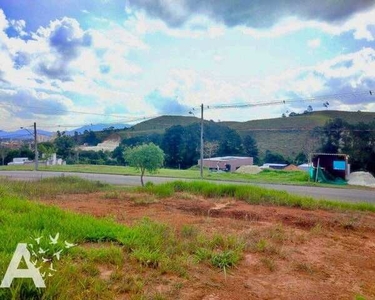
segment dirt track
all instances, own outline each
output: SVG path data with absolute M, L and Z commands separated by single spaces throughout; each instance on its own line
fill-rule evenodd
M 162 200 L 146 195 L 121 193 L 117 199 L 110 199 L 102 193 L 85 195 L 74 195 L 62 196 L 56 199 L 42 201 L 46 203 L 56 205 L 64 209 L 90 214 L 99 217 L 112 216 L 120 223 L 131 224 L 141 218 L 146 217 L 169 224 L 177 229 L 186 224 L 194 225 L 208 235 L 216 233 L 237 235 L 246 239 L 250 245 L 253 241 L 263 239 L 267 241 L 267 247 L 261 251 L 255 251 L 250 247 L 245 251 L 243 259 L 236 268 L 231 269 L 226 280 L 223 273 L 213 268 L 196 265 L 189 273 L 189 279 L 185 279 L 177 295 L 177 299 L 203 299 L 207 300 L 226 299 L 355 299 L 355 295 L 362 295 L 369 299 L 375 299 L 375 214 L 313 211 L 281 207 L 254 206 L 231 199 L 206 199 L 185 194 Z M 161 285 L 147 287 L 163 291 L 170 289 L 176 280 L 167 276 Z

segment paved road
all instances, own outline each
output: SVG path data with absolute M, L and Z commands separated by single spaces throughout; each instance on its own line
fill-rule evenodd
M 271 189 L 287 191 L 289 193 L 313 197 L 317 199 L 328 199 L 352 202 L 368 202 L 375 203 L 375 190 L 348 189 L 338 188 L 314 187 L 273 184 L 265 184 L 251 183 L 251 185 L 256 185 Z M 35 180 L 49 177 L 70 176 L 78 176 L 85 179 L 99 181 L 117 185 L 138 186 L 140 185 L 140 180 L 139 176 L 131 176 L 117 175 L 84 173 L 66 172 L 20 171 L 0 171 L 0 176 L 4 176 L 16 179 L 31 180 Z M 178 180 L 192 181 L 188 179 L 157 177 L 147 177 L 145 181 L 150 181 L 156 184 Z M 250 184 L 250 183 L 227 181 L 214 181 L 217 183 L 244 184 Z

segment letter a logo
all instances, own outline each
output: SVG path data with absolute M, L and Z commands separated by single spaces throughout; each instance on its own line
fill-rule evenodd
M 27 244 L 23 243 L 19 243 L 14 254 L 1 284 L 0 288 L 10 288 L 10 287 L 14 278 L 32 278 L 34 283 L 37 288 L 45 288 L 45 283 L 38 269 L 31 263 L 30 258 L 30 253 L 27 248 Z M 17 269 L 22 259 L 23 258 L 27 266 L 27 269 Z

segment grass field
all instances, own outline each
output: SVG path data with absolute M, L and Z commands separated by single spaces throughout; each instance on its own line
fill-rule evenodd
M 373 218 L 370 212 L 375 212 L 375 206 L 368 204 L 354 204 L 326 201 L 321 201 L 257 187 L 240 185 L 222 185 L 201 181 L 187 183 L 180 181 L 159 185 L 148 184 L 142 188 L 121 188 L 72 177 L 62 177 L 30 182 L 25 182 L 0 179 L 0 274 L 4 274 L 18 243 L 33 243 L 36 251 L 35 237 L 42 237 L 39 247 L 50 251 L 42 255 L 46 259 L 51 259 L 55 270 L 52 277 L 45 276 L 46 289 L 36 289 L 30 279 L 15 279 L 11 289 L 0 289 L 0 299 L 137 299 L 152 300 L 175 299 L 208 299 L 219 293 L 221 299 L 248 299 L 254 294 L 260 299 L 277 297 L 278 290 L 262 287 L 277 284 L 279 290 L 286 286 L 283 277 L 287 272 L 288 287 L 280 299 L 290 299 L 290 288 L 298 299 L 303 295 L 315 293 L 315 299 L 334 298 L 338 295 L 373 295 L 372 291 L 367 282 L 373 278 L 362 268 L 368 269 L 372 264 L 371 248 L 358 246 L 350 249 L 356 253 L 351 263 L 351 273 L 337 271 L 343 260 L 347 261 L 347 246 L 359 245 L 365 235 L 372 241 Z M 347 275 L 354 280 L 353 284 L 343 286 L 333 283 L 329 289 L 317 288 L 323 279 L 322 274 L 334 274 L 347 280 Z M 41 256 L 35 255 L 42 272 L 49 272 L 48 263 L 42 265 Z M 49 237 L 57 234 L 61 236 L 57 245 L 50 245 Z M 370 263 L 363 266 L 355 257 L 369 257 Z M 319 261 L 326 261 L 320 268 L 316 263 L 318 252 L 331 257 L 319 257 Z M 63 248 L 65 240 L 78 245 L 68 249 Z M 57 260 L 52 254 L 62 248 L 61 260 Z M 311 249 L 311 253 L 305 257 L 300 255 Z M 354 288 L 364 282 L 360 290 Z M 300 280 L 297 288 L 292 283 Z M 248 285 L 245 278 L 252 278 Z M 338 248 L 337 243 L 346 243 Z M 315 260 L 308 261 L 312 254 Z
M 38 246 L 51 251 L 46 253 L 44 258 L 52 259 L 56 272 L 52 277 L 45 277 L 47 289 L 36 289 L 30 279 L 15 279 L 11 289 L 0 289 L 0 299 L 113 299 L 120 294 L 130 294 L 133 299 L 164 299 L 155 291 L 146 294 L 142 288 L 145 283 L 142 278 L 143 269 L 150 269 L 154 275 L 168 273 L 183 277 L 187 276 L 187 269 L 192 264 L 207 263 L 224 271 L 236 264 L 241 257 L 242 245 L 239 241 L 221 237 L 222 243 L 218 244 L 213 240 L 202 235 L 181 234 L 164 225 L 144 218 L 133 226 L 120 225 L 109 218 L 100 220 L 90 216 L 65 212 L 55 207 L 45 206 L 26 199 L 50 198 L 61 194 L 78 193 L 91 193 L 97 191 L 108 190 L 108 186 L 75 178 L 66 177 L 62 178 L 47 179 L 37 182 L 18 182 L 0 179 L 0 274 L 4 274 L 18 242 L 32 243 L 36 237 L 44 237 Z M 110 283 L 101 277 L 100 267 L 111 266 L 117 270 L 110 279 Z M 51 249 L 48 237 L 54 235 L 59 232 L 61 241 Z M 124 263 L 132 265 L 138 274 L 126 274 L 123 269 Z M 64 249 L 63 258 L 58 262 L 51 254 L 58 249 Z M 76 248 L 65 249 L 64 240 L 78 244 Z M 41 262 L 37 266 L 45 267 Z M 205 253 L 204 258 L 200 253 Z
M 274 205 L 279 206 L 296 207 L 306 209 L 321 209 L 328 210 L 335 209 L 342 210 L 365 211 L 375 212 L 375 207 L 373 204 L 365 203 L 352 203 L 324 200 L 318 200 L 308 197 L 299 196 L 290 194 L 284 191 L 276 191 L 255 186 L 237 185 L 230 184 L 226 185 L 199 181 L 193 182 L 176 181 L 174 182 L 157 185 L 149 184 L 144 188 L 151 194 L 163 197 L 169 197 L 173 195 L 177 192 L 185 192 L 212 198 L 232 197 L 238 200 L 244 201 L 250 204 L 265 205 Z
M 222 180 L 241 181 L 263 183 L 276 183 L 283 184 L 306 185 L 321 185 L 308 182 L 308 175 L 306 172 L 298 171 L 265 170 L 258 174 L 253 175 L 249 174 L 231 173 L 222 173 L 210 172 L 205 169 L 204 172 L 204 178 L 212 180 Z M 45 171 L 78 172 L 89 173 L 114 174 L 123 175 L 139 175 L 139 172 L 135 169 L 130 167 L 118 166 L 80 165 L 68 165 L 64 166 L 54 166 L 46 167 L 40 166 L 38 170 Z M 193 168 L 188 170 L 166 169 L 161 169 L 156 173 L 146 175 L 151 176 L 170 177 L 179 178 L 200 179 L 200 172 L 198 168 Z M 33 166 L 6 166 L 4 167 L 0 167 L 0 176 L 1 174 L 1 170 L 33 170 Z

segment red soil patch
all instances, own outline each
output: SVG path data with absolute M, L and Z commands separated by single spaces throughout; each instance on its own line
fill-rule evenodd
M 226 280 L 223 273 L 213 268 L 195 264 L 187 279 L 178 279 L 182 286 L 170 299 L 203 299 L 207 300 L 226 299 L 354 299 L 356 295 L 362 295 L 369 299 L 375 299 L 375 214 L 354 212 L 346 213 L 316 210 L 312 211 L 293 208 L 255 205 L 251 205 L 228 198 L 220 199 L 209 199 L 183 194 L 167 199 L 157 199 L 155 203 L 143 204 L 144 200 L 153 200 L 150 195 L 121 193 L 120 199 L 105 199 L 103 192 L 85 195 L 65 195 L 53 200 L 46 200 L 42 202 L 81 213 L 85 213 L 100 217 L 112 216 L 119 222 L 129 225 L 144 217 L 168 224 L 178 230 L 187 224 L 194 225 L 200 230 L 208 234 L 220 233 L 225 235 L 232 234 L 243 237 L 250 241 L 255 238 L 264 238 L 273 247 L 263 252 L 247 249 L 242 260 L 238 266 L 229 270 Z M 147 289 L 165 292 L 178 281 L 164 276 L 163 285 L 148 286 Z M 103 276 L 108 276 L 109 271 L 103 270 Z

